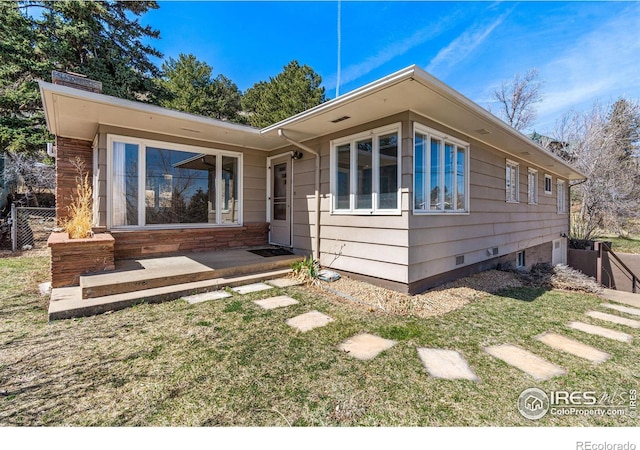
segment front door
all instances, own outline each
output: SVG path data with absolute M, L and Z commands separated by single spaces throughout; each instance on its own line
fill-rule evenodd
M 271 162 L 271 166 L 270 219 L 270 243 L 290 247 L 291 245 L 291 158 L 288 156 L 279 159 L 275 159 Z

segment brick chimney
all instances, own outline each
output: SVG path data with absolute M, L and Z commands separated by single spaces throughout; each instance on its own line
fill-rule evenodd
M 71 72 L 60 72 L 54 70 L 52 73 L 52 83 L 65 86 L 96 93 L 102 93 L 102 83 L 99 81 L 91 80 L 84 75 Z
M 77 193 L 77 172 L 71 162 L 76 158 L 80 158 L 85 164 L 85 169 L 93 175 L 93 142 L 61 136 L 56 136 L 55 148 L 56 160 L 56 219 L 59 226 L 68 215 L 68 208 Z M 102 82 L 92 80 L 83 75 L 69 72 L 52 71 L 52 83 L 95 93 L 102 93 Z

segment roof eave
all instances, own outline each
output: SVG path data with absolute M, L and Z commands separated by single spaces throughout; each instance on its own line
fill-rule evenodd
M 189 113 L 174 110 L 154 105 L 91 92 L 56 84 L 51 83 L 40 80 L 39 85 L 45 111 L 45 116 L 48 129 L 50 124 L 49 115 L 49 111 L 54 108 L 47 104 L 45 99 L 50 95 L 62 95 L 106 105 L 136 111 L 189 121 L 201 124 L 214 126 L 230 130 L 246 132 L 256 135 L 260 135 L 260 130 L 250 126 L 237 124 L 207 117 Z M 51 132 L 55 134 L 54 130 L 50 129 Z

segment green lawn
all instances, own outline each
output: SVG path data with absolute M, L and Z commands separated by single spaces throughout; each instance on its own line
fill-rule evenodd
M 614 252 L 640 254 L 640 237 L 633 236 L 631 237 L 609 237 L 603 238 L 603 240 L 612 242 L 612 248 Z
M 143 304 L 121 311 L 89 318 L 47 323 L 45 310 L 34 286 L 46 278 L 47 258 L 0 258 L 0 425 L 163 426 L 364 426 L 637 426 L 637 421 L 623 417 L 547 416 L 536 422 L 521 417 L 516 408 L 516 399 L 525 388 L 536 387 L 547 390 L 626 392 L 639 387 L 640 346 L 586 335 L 564 327 L 571 319 L 597 323 L 582 314 L 589 309 L 597 309 L 602 300 L 594 296 L 554 291 L 520 289 L 489 296 L 438 318 L 420 319 L 386 315 L 307 287 L 279 289 L 193 305 L 181 300 L 155 305 Z M 542 383 L 484 353 L 481 347 L 505 343 L 518 344 L 566 368 L 569 374 Z M 416 347 L 439 347 L 460 350 L 482 382 L 438 380 L 427 375 L 417 355 Z M 612 358 L 599 366 L 553 350 L 531 338 L 545 331 L 556 331 L 611 353 Z M 364 330 L 399 342 L 396 346 L 368 362 L 356 360 L 337 349 L 337 344 Z M 314 308 L 336 319 L 330 325 L 302 334 L 287 326 L 284 320 Z M 300 304 L 271 311 L 262 310 L 251 301 L 283 293 L 298 299 Z

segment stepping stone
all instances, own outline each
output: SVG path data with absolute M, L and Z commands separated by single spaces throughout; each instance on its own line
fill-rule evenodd
M 284 307 L 299 303 L 298 301 L 290 297 L 286 296 L 277 296 L 275 297 L 271 297 L 266 299 L 254 301 L 254 303 L 263 308 L 268 310 L 277 308 Z
M 306 332 L 315 328 L 322 327 L 334 321 L 334 319 L 324 314 L 314 310 L 300 315 L 287 320 L 286 324 L 292 327 L 297 329 L 302 332 Z
M 517 368 L 531 376 L 537 380 L 542 381 L 547 380 L 555 376 L 563 375 L 567 372 L 563 368 L 551 363 L 535 354 L 514 345 L 506 344 L 483 348 L 486 352 L 512 366 Z
M 591 361 L 597 363 L 603 362 L 610 358 L 610 354 L 578 341 L 555 333 L 548 332 L 535 337 L 539 341 L 557 350 L 563 351 Z
M 268 284 L 275 287 L 282 288 L 293 286 L 296 286 L 302 284 L 302 282 L 288 277 L 283 277 L 285 278 L 280 278 L 267 281 L 265 282 Z
M 392 340 L 385 339 L 378 336 L 366 333 L 362 333 L 351 338 L 338 345 L 339 349 L 347 353 L 354 358 L 362 360 L 368 360 L 372 359 L 382 352 L 394 346 L 396 342 Z
M 223 290 L 216 290 L 218 291 L 206 292 L 199 294 L 188 296 L 182 298 L 190 304 L 195 304 L 207 301 L 227 298 L 233 295 Z
M 243 295 L 248 293 L 257 292 L 265 290 L 272 289 L 273 287 L 268 285 L 264 283 L 255 283 L 233 288 L 232 289 L 233 291 Z
M 615 315 L 610 314 L 597 311 L 589 311 L 584 314 L 590 317 L 609 322 L 630 327 L 636 329 L 640 328 L 640 321 L 626 318 Z
M 621 312 L 632 315 L 640 316 L 640 309 L 614 304 L 601 304 L 601 306 Z
M 452 350 L 424 348 L 417 348 L 418 354 L 427 372 L 433 377 L 447 379 L 463 379 L 475 381 L 479 381 L 479 379 L 471 369 L 465 359 L 459 352 Z
M 590 334 L 599 336 L 615 340 L 622 342 L 629 342 L 632 340 L 632 336 L 628 334 L 606 328 L 575 321 L 568 324 L 567 326 L 574 329 Z

